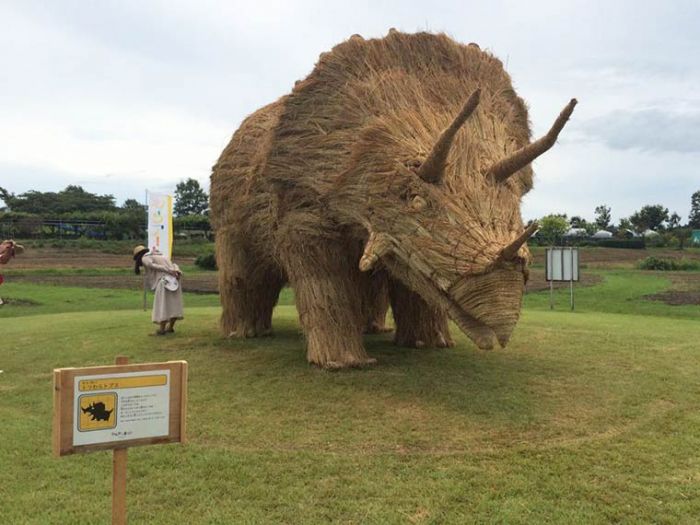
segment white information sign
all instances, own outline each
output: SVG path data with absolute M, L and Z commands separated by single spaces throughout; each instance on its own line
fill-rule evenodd
M 548 248 L 546 251 L 546 258 L 545 262 L 546 276 L 546 281 L 579 281 L 579 255 L 578 248 L 574 247 L 560 247 L 558 248 Z
M 152 252 L 157 251 L 169 258 L 171 257 L 173 238 L 173 227 L 172 223 L 173 207 L 173 196 L 166 194 L 148 192 L 148 247 Z
M 91 375 L 75 375 L 73 387 L 73 446 L 97 444 L 126 440 L 169 436 L 171 375 L 169 369 L 134 372 Z

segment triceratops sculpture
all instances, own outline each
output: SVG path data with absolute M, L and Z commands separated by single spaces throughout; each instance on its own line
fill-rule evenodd
M 500 61 L 473 44 L 462 46 L 443 34 L 405 34 L 392 30 L 384 39 L 365 40 L 357 35 L 322 55 L 313 72 L 287 95 L 246 118 L 214 167 L 211 179 L 211 217 L 215 228 L 223 314 L 222 327 L 226 334 L 242 337 L 263 336 L 271 331 L 271 315 L 282 286 L 289 282 L 294 289 L 300 321 L 307 340 L 307 360 L 323 367 L 357 366 L 373 362 L 363 349 L 362 331 L 383 330 L 389 296 L 396 326 L 395 343 L 408 346 L 451 346 L 448 317 L 482 349 L 491 349 L 496 341 L 505 347 L 518 320 L 530 256 L 525 243 L 537 226 L 524 228 L 519 209 L 522 196 L 533 187 L 530 163 L 554 144 L 577 101 L 568 104 L 545 137 L 531 143 L 527 112 Z

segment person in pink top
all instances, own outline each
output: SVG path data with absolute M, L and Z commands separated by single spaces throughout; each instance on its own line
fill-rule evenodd
M 0 264 L 6 264 L 14 257 L 19 254 L 23 253 L 24 249 L 22 245 L 17 244 L 14 240 L 4 240 L 0 245 Z M 4 277 L 0 273 L 0 286 L 4 281 Z M 0 297 L 0 305 L 4 304 Z

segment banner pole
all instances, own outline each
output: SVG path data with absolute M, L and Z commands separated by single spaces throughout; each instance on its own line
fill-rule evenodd
M 553 251 L 553 247 L 546 251 L 546 258 L 545 262 L 546 266 L 545 271 L 545 275 L 546 279 L 549 279 L 549 287 L 550 295 L 549 293 L 550 305 L 550 310 L 554 309 L 553 293 L 553 289 L 554 271 L 552 267 L 554 254 Z
M 147 311 L 147 291 L 146 274 L 144 271 L 143 282 L 143 311 Z M 146 240 L 147 246 L 149 241 L 148 228 L 148 191 L 146 188 L 145 193 L 145 197 L 146 219 Z
M 168 244 L 169 242 L 168 258 L 172 260 L 173 242 L 174 233 L 173 230 L 173 200 L 172 196 L 168 195 Z
M 573 247 L 570 247 L 570 260 L 571 264 L 570 285 L 570 300 L 571 310 L 574 311 L 574 291 L 573 287 L 574 277 L 574 254 Z

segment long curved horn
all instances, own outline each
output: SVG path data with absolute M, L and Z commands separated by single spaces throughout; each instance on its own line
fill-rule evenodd
M 502 250 L 499 257 L 502 260 L 511 260 L 515 258 L 520 248 L 535 232 L 539 226 L 537 222 L 534 222 L 525 229 L 523 233 Z
M 577 103 L 577 99 L 572 99 L 560 114 L 547 134 L 536 141 L 518 150 L 508 157 L 496 163 L 487 170 L 486 176 L 492 177 L 494 181 L 501 183 L 505 182 L 509 177 L 530 163 L 539 156 L 551 148 L 555 143 L 559 134 L 570 117 Z
M 480 94 L 480 89 L 476 89 L 469 98 L 460 112 L 450 126 L 443 131 L 427 158 L 418 169 L 417 173 L 424 181 L 432 183 L 438 183 L 442 178 L 448 154 L 456 133 L 466 121 L 476 108 L 479 102 Z

